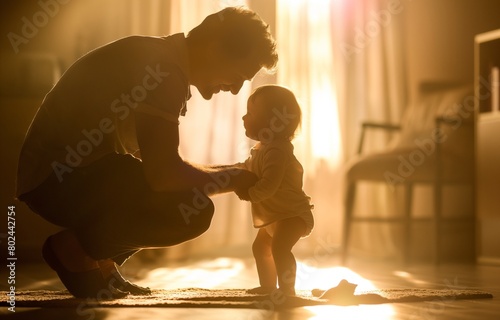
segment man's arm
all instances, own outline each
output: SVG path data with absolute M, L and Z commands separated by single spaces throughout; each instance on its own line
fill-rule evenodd
M 178 124 L 167 121 L 161 118 L 139 112 L 135 113 L 137 137 L 140 149 L 146 179 L 152 190 L 160 192 L 180 190 L 190 190 L 194 188 L 199 188 L 203 191 L 208 184 L 217 183 L 218 189 L 210 188 L 211 192 L 216 193 L 220 193 L 232 191 L 254 183 L 256 179 L 253 174 L 245 170 L 233 168 L 223 168 L 207 170 L 202 168 L 198 168 L 182 160 L 178 153 L 179 141 L 179 135 Z

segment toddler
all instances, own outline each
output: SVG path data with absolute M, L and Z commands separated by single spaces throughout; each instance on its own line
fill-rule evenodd
M 303 168 L 293 154 L 292 140 L 301 120 L 301 110 L 293 93 L 284 87 L 273 85 L 266 85 L 258 88 L 252 93 L 247 102 L 247 113 L 242 117 L 247 137 L 259 142 L 251 149 L 251 155 L 245 162 L 237 165 L 257 174 L 259 181 L 246 192 L 236 191 L 241 200 L 251 201 L 254 227 L 259 229 L 252 247 L 260 282 L 260 287 L 248 290 L 249 293 L 264 294 L 270 293 L 278 287 L 285 295 L 295 295 L 296 262 L 291 250 L 300 238 L 308 236 L 314 225 L 310 198 L 302 191 Z

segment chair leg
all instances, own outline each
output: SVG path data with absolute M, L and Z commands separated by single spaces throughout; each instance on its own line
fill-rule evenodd
M 439 265 L 441 261 L 441 255 L 440 257 L 441 249 L 441 235 L 442 229 L 441 231 L 442 219 L 442 185 L 440 179 L 438 178 L 435 183 L 434 188 L 434 227 L 434 264 Z
M 404 264 L 408 264 L 410 260 L 411 242 L 412 235 L 411 228 L 411 221 L 412 217 L 411 216 L 413 185 L 409 182 L 404 185 L 405 188 L 404 193 L 404 203 L 405 225 L 404 227 L 405 231 L 404 237 L 403 260 Z
M 355 183 L 349 183 L 347 189 L 345 208 L 344 224 L 343 233 L 342 249 L 341 264 L 345 265 L 347 260 L 348 254 L 349 245 L 350 237 L 350 232 L 352 221 L 354 205 L 356 188 Z
M 437 141 L 435 153 L 436 153 L 435 180 L 434 187 L 434 228 L 435 236 L 434 240 L 435 242 L 434 261 L 436 265 L 439 265 L 441 260 L 441 234 L 442 212 L 442 173 L 443 165 L 441 159 L 441 141 Z M 440 123 L 439 120 L 436 120 L 436 127 L 439 131 L 440 127 L 439 128 Z

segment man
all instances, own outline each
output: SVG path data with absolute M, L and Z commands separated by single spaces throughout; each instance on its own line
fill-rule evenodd
M 21 152 L 18 171 L 17 196 L 45 219 L 66 229 L 47 238 L 42 250 L 43 258 L 58 274 L 65 287 L 76 297 L 115 298 L 129 294 L 147 294 L 151 290 L 132 284 L 121 277 L 114 263 L 120 265 L 140 249 L 171 246 L 197 237 L 208 229 L 215 208 L 208 196 L 224 192 L 246 190 L 255 183 L 255 176 L 246 170 L 192 165 L 181 159 L 178 153 L 179 139 L 178 118 L 186 114 L 191 85 L 195 86 L 206 100 L 222 90 L 237 94 L 245 81 L 250 80 L 262 68 L 273 69 L 277 62 L 275 43 L 266 24 L 251 10 L 240 8 L 227 8 L 209 16 L 186 36 L 178 33 L 167 37 L 133 36 L 118 40 L 92 51 L 75 62 L 46 96 L 31 125 Z

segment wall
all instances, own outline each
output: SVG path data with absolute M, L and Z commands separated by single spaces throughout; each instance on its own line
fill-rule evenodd
M 411 0 L 405 1 L 406 55 L 409 88 L 412 98 L 416 97 L 419 82 L 430 79 L 440 79 L 451 80 L 473 84 L 473 41 L 476 34 L 500 28 L 499 14 L 500 10 L 500 1 L 492 0 Z

